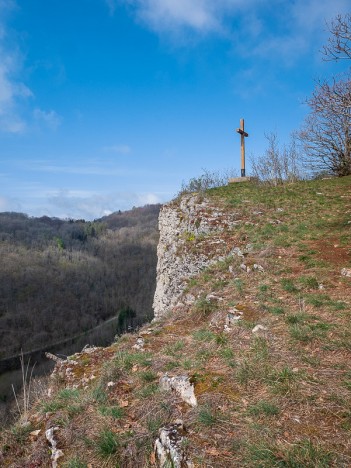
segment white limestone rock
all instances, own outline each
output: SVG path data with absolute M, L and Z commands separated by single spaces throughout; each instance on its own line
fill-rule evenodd
M 239 247 L 235 247 L 231 252 L 231 254 L 236 256 L 244 258 L 244 254 Z
M 143 337 L 141 336 L 139 336 L 136 341 L 132 348 L 136 350 L 143 350 L 144 348 L 145 341 Z
M 207 199 L 200 201 L 197 195 L 187 195 L 182 197 L 179 205 L 170 203 L 163 206 L 159 216 L 159 225 L 160 237 L 157 249 L 158 262 L 157 267 L 157 280 L 153 306 L 156 320 L 164 315 L 177 304 L 187 284 L 187 280 L 194 276 L 198 275 L 201 271 L 217 261 L 225 259 L 223 253 L 224 244 L 213 239 L 210 240 L 223 246 L 217 253 L 212 250 L 210 255 L 185 250 L 188 242 L 200 235 L 206 235 L 232 228 L 238 224 L 237 214 L 221 211 L 212 207 Z
M 262 333 L 260 332 L 265 332 L 269 329 L 268 328 L 262 325 L 259 324 L 257 325 L 252 329 L 252 333 L 257 334 Z
M 48 441 L 51 446 L 51 454 L 52 468 L 57 468 L 58 466 L 58 459 L 64 455 L 62 450 L 58 449 L 57 446 L 57 441 L 55 440 L 54 433 L 56 431 L 60 428 L 58 427 L 51 427 L 50 429 L 46 430 L 45 434 Z
M 186 432 L 182 420 L 177 420 L 171 425 L 164 427 L 159 430 L 159 436 L 156 440 L 154 446 L 155 459 L 159 468 L 166 468 L 170 466 L 177 468 L 194 468 L 194 464 L 192 462 L 187 456 L 183 447 L 184 436 Z
M 231 327 L 237 323 L 242 317 L 243 313 L 234 308 L 227 313 L 225 324 L 227 327 Z
M 351 268 L 344 268 L 341 270 L 341 274 L 342 276 L 351 277 Z
M 166 391 L 174 391 L 182 400 L 188 404 L 193 407 L 197 407 L 197 400 L 194 391 L 194 385 L 190 382 L 189 377 L 185 375 L 172 377 L 170 377 L 166 374 L 160 378 L 160 386 L 161 390 Z

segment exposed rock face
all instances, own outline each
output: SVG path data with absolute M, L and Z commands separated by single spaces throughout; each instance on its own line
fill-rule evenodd
M 177 468 L 193 468 L 194 464 L 187 457 L 182 447 L 185 431 L 182 421 L 179 420 L 169 426 L 159 429 L 159 437 L 155 442 L 154 448 L 157 464 L 160 468 L 166 468 L 170 466 Z
M 172 203 L 163 206 L 160 213 L 159 222 L 160 238 L 157 251 L 158 258 L 157 271 L 157 285 L 153 303 L 155 318 L 159 318 L 176 305 L 186 285 L 186 280 L 193 276 L 197 275 L 200 271 L 229 254 L 230 248 L 224 241 L 214 236 L 211 242 L 207 243 L 211 248 L 205 252 L 198 250 L 192 254 L 191 247 L 196 239 L 200 239 L 202 235 L 214 234 L 232 228 L 239 223 L 235 213 L 222 212 L 216 207 L 212 206 L 207 198 L 199 202 L 198 195 L 187 195 L 182 198 L 180 204 Z

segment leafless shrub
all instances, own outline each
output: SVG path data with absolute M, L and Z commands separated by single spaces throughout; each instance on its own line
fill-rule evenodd
M 183 180 L 181 188 L 177 195 L 177 196 L 181 196 L 187 193 L 203 193 L 207 190 L 213 188 L 222 186 L 227 185 L 229 178 L 237 176 L 237 172 L 233 169 L 226 169 L 222 171 L 210 171 L 206 169 L 202 169 L 204 173 L 198 177 L 191 178 L 188 182 L 184 181 Z
M 288 146 L 280 147 L 276 133 L 265 134 L 265 136 L 268 142 L 268 147 L 263 155 L 256 157 L 251 155 L 251 167 L 253 176 L 258 178 L 262 182 L 272 185 L 278 185 L 289 182 L 294 182 L 303 178 L 303 174 L 301 162 L 301 157 L 294 138 L 293 138 Z

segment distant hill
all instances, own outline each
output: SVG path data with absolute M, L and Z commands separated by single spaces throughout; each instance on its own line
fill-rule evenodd
M 123 212 L 117 212 L 92 222 L 81 220 L 63 220 L 45 216 L 37 218 L 20 213 L 5 212 L 0 214 L 0 358 L 45 346 L 90 329 L 107 319 L 118 314 L 121 309 L 132 311 L 121 326 L 134 325 L 152 316 L 152 300 L 155 287 L 156 269 L 156 247 L 158 240 L 157 223 L 160 205 L 148 205 Z

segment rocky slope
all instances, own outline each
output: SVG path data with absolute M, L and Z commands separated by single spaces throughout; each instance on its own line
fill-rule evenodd
M 155 296 L 155 320 L 136 334 L 125 335 L 107 348 L 88 348 L 64 361 L 59 360 L 47 386 L 33 388 L 38 396 L 31 409 L 10 430 L 2 431 L 0 437 L 1 465 L 15 467 L 168 467 L 348 467 L 351 463 L 351 375 L 349 369 L 351 346 L 351 178 L 300 183 L 276 188 L 242 184 L 209 191 L 205 197 L 189 196 L 165 206 L 161 213 L 157 292 Z

